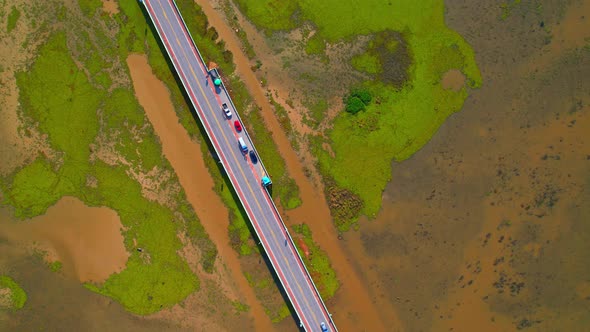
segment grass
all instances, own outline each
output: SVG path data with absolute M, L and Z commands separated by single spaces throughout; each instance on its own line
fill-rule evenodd
M 315 34 L 315 35 L 308 39 L 306 44 L 305 47 L 305 53 L 309 55 L 323 55 L 326 49 L 326 41 L 319 34 Z
M 54 272 L 60 272 L 62 270 L 63 264 L 59 261 L 54 261 L 48 264 L 48 265 L 51 271 Z
M 83 13 L 87 16 L 92 16 L 103 5 L 101 0 L 78 0 L 78 4 Z
M 335 119 L 326 141 L 315 139 L 312 149 L 318 160 L 320 170 L 326 179 L 333 180 L 335 187 L 348 191 L 352 202 L 339 202 L 356 210 L 345 214 L 345 219 L 334 219 L 340 231 L 348 230 L 361 214 L 374 218 L 381 207 L 381 195 L 386 185 L 391 179 L 391 160 L 401 161 L 407 159 L 427 142 L 449 115 L 460 110 L 468 94 L 467 86 L 459 91 L 444 90 L 441 84 L 442 74 L 451 69 L 458 69 L 466 76 L 468 88 L 479 88 L 482 79 L 474 59 L 473 51 L 461 36 L 446 27 L 444 20 L 444 3 L 440 0 L 421 1 L 399 0 L 386 1 L 370 0 L 362 3 L 336 0 L 317 1 L 307 0 L 292 0 L 283 2 L 283 8 L 293 10 L 268 12 L 264 20 L 260 18 L 270 0 L 236 0 L 240 7 L 250 20 L 259 27 L 268 31 L 292 29 L 295 24 L 291 18 L 298 17 L 300 21 L 309 21 L 317 30 L 313 38 L 322 38 L 329 42 L 352 41 L 357 35 L 372 35 L 372 42 L 365 51 L 352 57 L 351 64 L 358 70 L 374 76 L 375 80 L 364 82 L 361 87 L 369 89 L 376 100 L 365 111 L 352 115 L 342 112 Z M 334 156 L 320 146 L 324 142 L 329 144 Z M 391 66 L 407 61 L 406 66 L 400 67 Z M 338 215 L 335 207 L 331 206 L 333 215 Z M 357 204 L 355 197 L 359 197 L 363 204 Z
M 245 30 L 241 27 L 239 23 L 235 12 L 229 0 L 221 1 L 221 7 L 224 12 L 225 16 L 228 18 L 228 22 L 232 30 L 237 31 L 236 33 L 242 44 L 242 50 L 251 61 L 256 57 L 256 53 L 252 45 L 249 41 L 246 34 Z
M 1 185 L 3 191 L 6 195 L 2 204 L 8 204 L 15 207 L 14 213 L 17 218 L 28 218 L 42 214 L 46 211 L 48 207 L 54 204 L 59 200 L 61 193 L 53 189 L 60 183 L 57 173 L 52 169 L 52 165 L 44 158 L 40 157 L 33 162 L 25 167 L 16 174 L 10 184 L 3 181 Z
M 366 53 L 361 53 L 363 54 L 355 55 L 351 60 L 351 66 L 358 71 L 364 72 L 370 74 L 378 74 L 382 72 L 382 68 L 380 60 L 377 55 Z
M 0 275 L 0 289 L 10 289 L 10 295 L 11 307 L 10 309 L 14 310 L 18 310 L 23 308 L 27 300 L 27 295 L 25 291 L 10 277 L 5 275 Z
M 236 2 L 249 19 L 256 23 L 259 26 L 271 31 L 282 30 L 289 30 L 294 28 L 297 26 L 297 22 L 293 14 L 300 9 L 297 1 L 265 0 L 257 0 L 253 1 L 249 0 L 236 0 Z
M 7 25 L 6 32 L 9 34 L 15 28 L 18 21 L 21 15 L 20 11 L 14 6 L 12 6 L 11 10 L 7 18 Z
M 326 253 L 320 249 L 317 243 L 313 241 L 312 232 L 306 224 L 301 224 L 292 226 L 295 235 L 294 240 L 299 253 L 301 256 L 324 301 L 332 298 L 340 286 L 334 270 L 332 268 Z M 305 253 L 302 244 L 305 244 L 309 253 L 309 258 Z
M 273 323 L 277 323 L 290 316 L 291 316 L 291 313 L 289 308 L 287 304 L 282 304 L 279 308 L 275 315 L 273 316 L 271 320 Z M 267 309 L 264 310 L 267 311 Z
M 285 132 L 294 150 L 299 150 L 299 141 L 296 133 L 292 126 L 288 116 L 287 110 L 270 95 L 269 95 L 271 103 L 274 109 L 277 118 L 281 127 Z
M 281 286 L 276 285 L 272 277 L 266 273 L 258 273 L 256 272 L 250 273 L 246 271 L 244 274 L 249 284 L 255 291 L 257 297 L 262 304 L 265 312 L 274 324 L 280 322 L 291 315 L 288 305 L 277 295 L 277 287 Z
M 324 99 L 318 99 L 313 97 L 308 99 L 303 100 L 303 104 L 309 111 L 304 118 L 304 122 L 309 126 L 315 129 L 317 129 L 325 117 L 329 107 L 328 101 Z
M 241 302 L 237 300 L 233 301 L 232 302 L 232 306 L 233 306 L 236 313 L 237 314 L 248 312 L 250 309 L 250 307 L 248 305 Z

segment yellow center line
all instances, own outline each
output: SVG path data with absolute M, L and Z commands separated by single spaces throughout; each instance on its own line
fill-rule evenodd
M 195 81 L 199 82 L 191 62 L 188 59 L 185 49 L 181 47 L 181 50 Z M 263 210 L 249 182 L 245 181 L 247 186 L 253 197 L 258 208 L 262 212 Z M 207 104 L 210 110 L 214 112 L 214 110 L 209 101 L 201 85 L 197 83 L 197 85 Z M 289 272 L 293 278 L 300 292 L 303 293 L 299 280 L 294 276 L 292 269 L 288 268 Z M 230 149 L 231 154 L 238 165 L 239 165 L 240 160 L 236 157 L 234 149 Z M 226 143 L 231 146 L 228 139 L 223 130 L 220 131 Z M 276 238 L 276 234 L 271 227 L 270 232 L 277 243 L 281 242 Z M 164 15 L 170 27 L 173 27 L 164 10 L 163 11 Z M 242 168 L 238 166 L 238 169 L 243 177 L 247 178 Z M 303 296 L 303 299 L 309 308 L 311 308 L 306 296 Z M 172 30 L 179 45 L 181 45 L 174 29 Z M 269 224 L 270 224 L 264 213 L 261 214 L 264 220 Z M 310 311 L 317 322 L 317 317 L 314 310 Z M 216 124 L 221 128 L 218 118 L 214 117 Z M 287 265 L 291 267 L 287 258 L 283 256 Z M 160 1 L 159 0 L 160 6 L 163 9 Z M 227 167 L 230 167 L 229 163 Z

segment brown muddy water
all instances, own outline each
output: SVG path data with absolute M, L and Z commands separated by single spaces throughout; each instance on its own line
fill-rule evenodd
M 443 75 L 442 81 L 442 85 L 444 89 L 451 89 L 455 91 L 459 91 L 460 90 L 464 87 L 465 81 L 465 77 L 460 71 L 456 69 L 452 69 L 447 72 Z
M 197 213 L 205 229 L 217 247 L 219 255 L 216 264 L 216 282 L 223 290 L 225 294 L 233 300 L 239 300 L 247 303 L 254 318 L 255 329 L 262 331 L 272 329 L 270 320 L 259 303 L 241 270 L 237 254 L 231 247 L 228 232 L 228 210 L 213 189 L 214 183 L 203 161 L 200 145 L 190 139 L 189 135 L 179 122 L 166 87 L 153 73 L 144 55 L 133 54 L 129 56 L 127 60 L 136 95 L 161 142 L 164 154 L 173 167 L 186 194 L 189 201 Z M 201 278 L 208 277 L 204 274 L 200 273 Z
M 88 207 L 77 198 L 65 197 L 49 208 L 44 215 L 19 222 L 0 222 L 0 237 L 14 243 L 18 243 L 24 246 L 34 246 L 47 253 L 47 261 L 62 261 L 64 274 L 83 282 L 102 282 L 111 274 L 121 271 L 125 266 L 129 255 L 125 248 L 121 231 L 122 226 L 118 216 L 114 211 L 104 207 Z
M 96 262 L 96 248 L 104 249 L 108 253 L 114 253 L 115 257 L 122 257 L 116 250 L 105 248 L 103 244 L 91 247 L 78 241 L 68 240 L 73 227 L 81 227 L 81 240 L 88 240 L 90 229 L 97 231 L 93 238 L 100 238 L 107 245 L 111 245 L 105 239 L 113 239 L 113 247 L 118 248 L 118 219 L 113 211 L 102 208 L 90 208 L 71 198 L 64 198 L 48 211 L 46 215 L 26 221 L 20 221 L 16 226 L 6 209 L 0 209 L 0 274 L 6 274 L 12 277 L 27 293 L 28 298 L 24 308 L 16 312 L 0 312 L 0 331 L 183 331 L 177 324 L 158 320 L 148 320 L 129 314 L 122 306 L 108 298 L 91 292 L 81 284 L 74 272 L 85 272 L 80 275 L 87 277 L 97 269 L 87 269 L 92 264 L 72 265 L 80 262 L 71 251 L 75 249 L 89 249 L 89 262 Z M 56 253 L 63 262 L 64 273 L 57 273 L 50 271 L 43 258 L 32 250 L 30 244 L 33 239 L 40 242 L 48 241 L 48 245 L 55 245 Z M 74 212 L 99 215 L 103 218 L 88 215 L 88 219 L 80 220 L 78 215 L 65 211 L 69 207 L 75 207 Z M 106 269 L 113 269 L 117 264 L 106 265 L 98 263 L 102 272 L 98 274 L 101 279 Z M 65 231 L 65 237 L 58 236 L 59 226 Z M 73 220 L 80 223 L 93 225 L 77 226 L 73 225 Z M 99 219 L 104 228 L 97 226 Z M 105 260 L 109 261 L 110 257 L 104 255 Z M 54 231 L 49 225 L 56 227 Z
M 363 222 L 359 231 L 345 234 L 345 240 L 351 259 L 371 287 L 371 296 L 379 303 L 392 304 L 401 322 L 401 327 L 391 321 L 391 330 L 422 331 L 509 331 L 529 329 L 533 331 L 585 331 L 590 325 L 590 267 L 587 256 L 590 251 L 590 97 L 590 51 L 588 47 L 590 12 L 590 2 L 543 2 L 541 9 L 525 2 L 514 8 L 507 20 L 501 20 L 498 4 L 492 1 L 475 2 L 451 0 L 447 4 L 447 22 L 473 45 L 484 80 L 483 86 L 469 97 L 463 110 L 449 119 L 426 147 L 404 163 L 393 163 L 392 180 L 383 195 L 383 208 L 375 221 Z

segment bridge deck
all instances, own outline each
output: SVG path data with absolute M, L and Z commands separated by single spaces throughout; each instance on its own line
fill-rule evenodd
M 268 174 L 258 153 L 258 163 L 254 163 L 239 150 L 238 140 L 240 136 L 244 138 L 249 149 L 256 151 L 244 125 L 242 133 L 237 133 L 232 122 L 240 119 L 238 113 L 224 86 L 215 86 L 201 56 L 189 33 L 177 7 L 173 0 L 142 0 L 147 12 L 168 54 L 197 115 L 201 122 L 245 210 L 278 278 L 297 314 L 301 325 L 307 331 L 319 331 L 321 322 L 325 322 L 330 332 L 337 330 L 295 246 L 291 237 L 267 191 L 261 184 L 261 177 Z M 224 116 L 221 108 L 222 102 L 230 105 L 233 116 L 229 119 Z

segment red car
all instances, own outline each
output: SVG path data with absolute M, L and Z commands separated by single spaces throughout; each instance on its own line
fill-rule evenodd
M 237 119 L 235 122 L 234 120 L 234 125 L 237 132 L 241 132 L 242 131 L 242 127 L 239 121 Z

